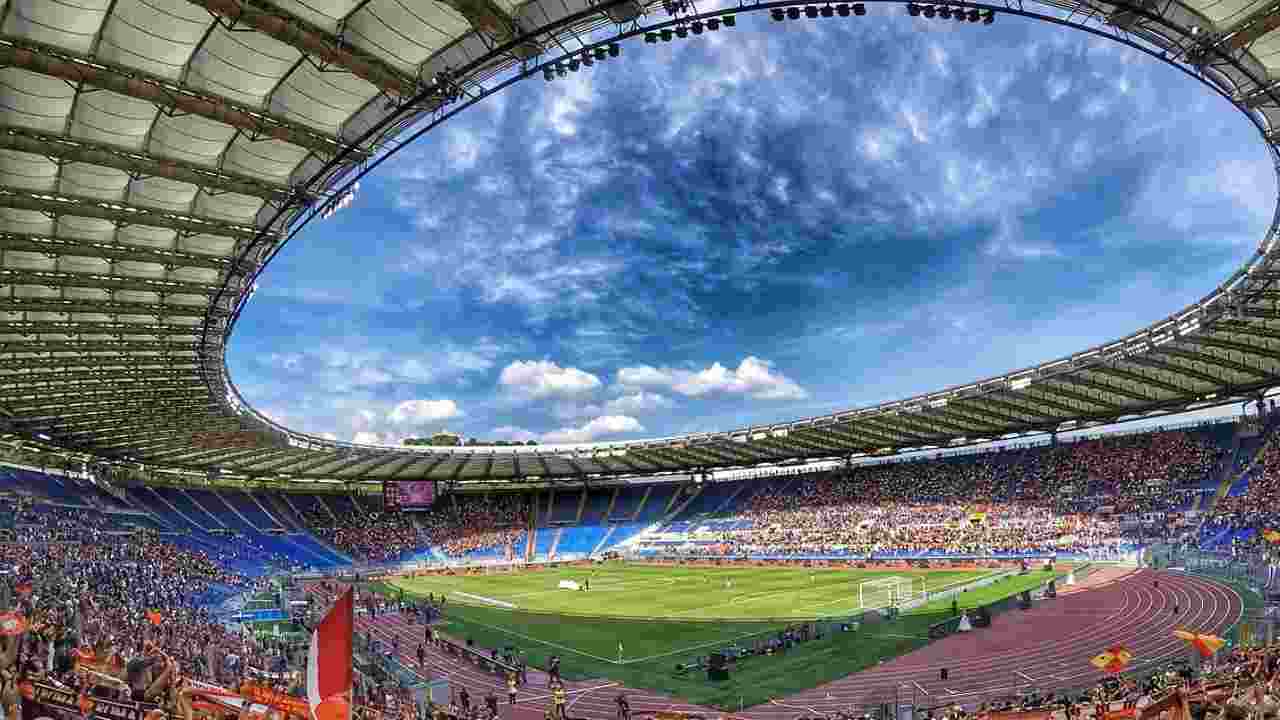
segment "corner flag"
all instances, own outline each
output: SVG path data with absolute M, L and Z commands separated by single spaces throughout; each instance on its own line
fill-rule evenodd
M 351 693 L 353 682 L 352 660 L 353 640 L 353 589 L 348 589 L 338 600 L 312 634 L 307 672 L 307 699 L 313 720 L 351 720 Z

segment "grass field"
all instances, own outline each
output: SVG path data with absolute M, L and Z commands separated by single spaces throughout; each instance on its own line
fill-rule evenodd
M 605 678 L 670 694 L 700 704 L 737 709 L 829 681 L 928 644 L 928 626 L 951 617 L 952 599 L 937 600 L 901 614 L 896 620 L 868 624 L 853 632 L 830 632 L 821 640 L 800 644 L 781 656 L 745 658 L 736 665 L 729 681 L 710 683 L 703 673 L 678 674 L 674 669 L 736 641 L 745 645 L 800 619 L 823 619 L 834 622 L 862 614 L 857 584 L 886 576 L 913 577 L 931 593 L 970 584 L 990 571 L 679 567 L 619 564 L 468 576 L 435 576 L 400 579 L 384 590 L 416 596 L 447 594 L 446 632 L 458 638 L 470 638 L 483 647 L 516 646 L 533 665 L 544 666 L 550 655 L 560 655 L 565 678 Z M 1042 585 L 1055 575 L 1039 571 L 961 593 L 956 600 L 961 609 L 985 605 Z M 559 580 L 589 580 L 590 591 L 558 590 Z

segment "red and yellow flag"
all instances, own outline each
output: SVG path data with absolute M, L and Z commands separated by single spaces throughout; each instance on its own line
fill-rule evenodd
M 1097 668 L 1109 673 L 1120 673 L 1125 669 L 1133 657 L 1131 652 L 1125 647 L 1116 645 L 1089 660 Z
M 1280 530 L 1274 529 L 1267 529 L 1262 534 L 1264 539 L 1272 543 L 1280 544 Z
M 1196 633 L 1183 630 L 1175 630 L 1173 635 L 1185 641 L 1197 650 L 1203 658 L 1207 658 L 1211 656 L 1225 644 L 1225 640 L 1215 635 Z
M 162 614 L 156 609 L 146 611 L 146 616 L 149 622 L 154 626 L 158 626 L 162 624 L 163 620 Z

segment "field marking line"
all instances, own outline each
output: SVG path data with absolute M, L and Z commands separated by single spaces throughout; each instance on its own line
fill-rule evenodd
M 611 659 L 598 656 L 574 648 L 549 641 L 536 638 L 519 633 L 513 630 L 492 625 L 468 618 L 464 620 L 465 622 L 474 624 L 536 643 L 558 648 L 578 655 L 613 664 L 618 664 L 617 659 Z
M 950 688 L 943 688 L 951 695 L 957 695 L 962 694 Z
M 912 683 L 916 689 L 920 691 L 924 696 L 929 697 L 930 693 L 917 681 L 912 681 Z
M 719 639 L 681 648 L 676 650 L 639 658 L 629 658 L 624 660 L 622 664 L 628 664 L 653 660 L 685 653 L 694 650 L 715 645 L 723 645 L 734 643 L 738 640 L 753 637 L 763 634 L 777 632 L 773 629 L 770 629 L 741 635 L 729 638 Z
M 477 595 L 455 589 L 452 593 L 453 595 L 468 599 L 477 600 L 487 604 L 514 610 L 518 607 L 511 603 L 493 598 Z
M 978 573 L 965 579 L 952 582 L 932 590 L 926 590 L 930 594 L 939 593 L 958 588 L 998 575 L 1004 571 L 994 571 L 985 573 Z M 835 600 L 807 605 L 802 605 L 798 609 L 803 610 L 813 608 L 820 608 L 850 599 L 844 597 Z M 860 604 L 850 610 L 864 610 L 869 608 L 863 608 Z M 928 577 L 924 576 L 891 576 L 894 577 Z M 833 615 L 840 615 L 846 613 L 833 613 Z
M 566 712 L 571 709 L 576 702 L 587 695 L 587 694 L 596 690 L 608 689 L 606 688 L 617 686 L 619 683 L 610 683 L 599 686 L 585 689 L 572 700 L 566 707 Z
M 1034 678 L 1021 671 L 1015 670 L 1014 672 L 1030 682 L 1036 682 L 1038 681 Z
M 615 681 L 601 685 L 587 688 L 580 688 L 572 690 L 566 690 L 565 695 L 577 695 L 580 697 L 584 694 L 597 690 L 605 689 L 619 685 Z M 518 697 L 518 702 L 531 702 L 552 699 L 554 696 L 550 693 L 545 693 L 540 695 L 533 695 L 522 699 Z M 566 707 L 572 707 L 571 703 Z M 577 698 L 573 701 L 576 702 Z

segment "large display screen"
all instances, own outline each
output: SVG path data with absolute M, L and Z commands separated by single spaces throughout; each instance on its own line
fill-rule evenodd
M 405 511 L 424 510 L 430 507 L 435 500 L 435 481 L 400 481 L 395 483 L 398 487 L 398 498 L 400 508 Z

